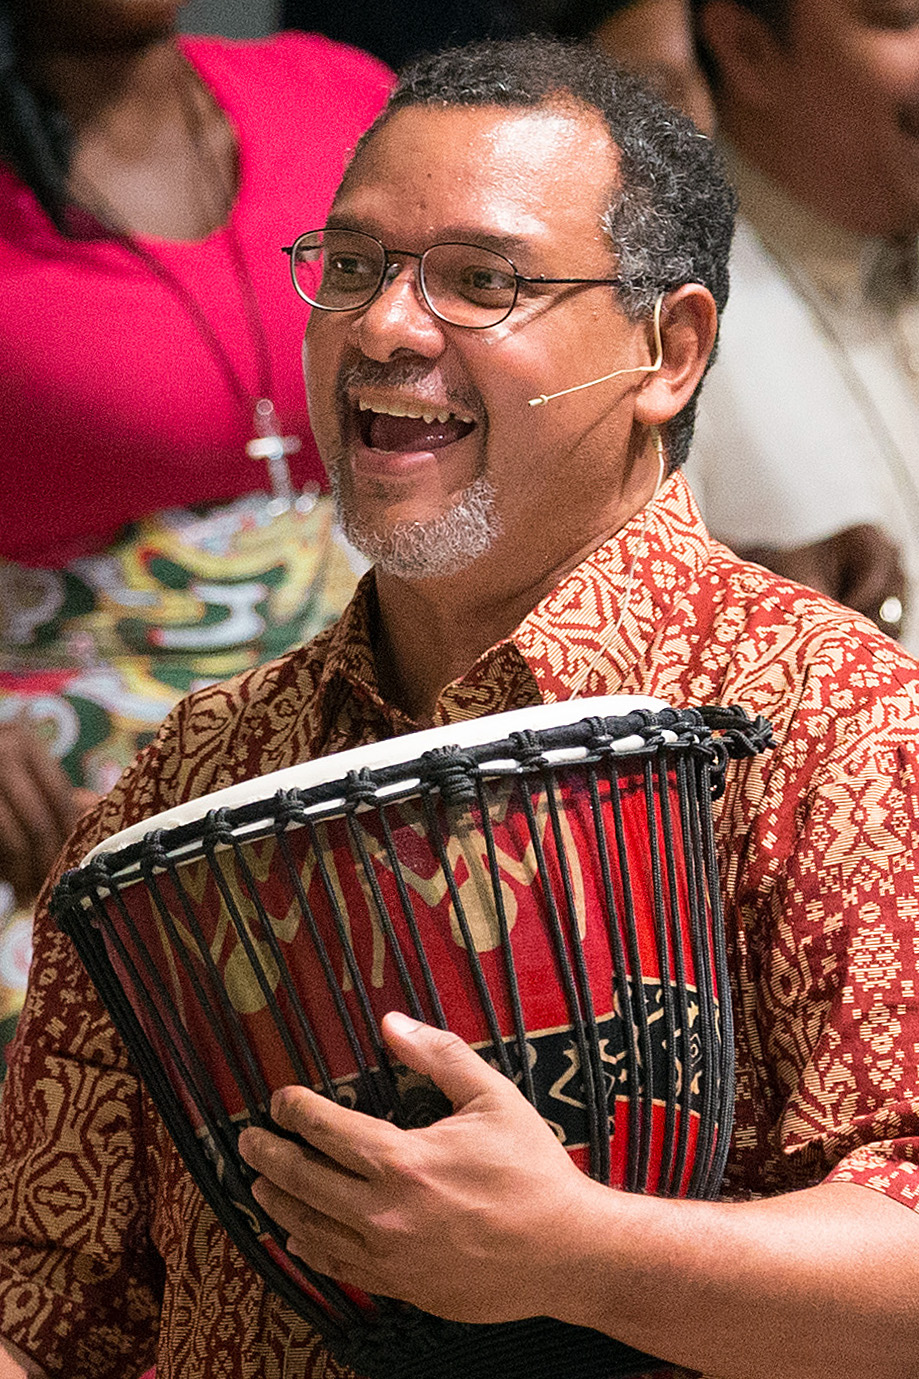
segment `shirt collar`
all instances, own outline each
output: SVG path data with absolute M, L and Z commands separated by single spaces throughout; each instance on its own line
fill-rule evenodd
M 883 238 L 861 236 L 817 216 L 750 164 L 731 143 L 722 142 L 722 149 L 730 178 L 739 192 L 741 213 L 752 224 L 763 242 L 782 264 L 794 264 L 826 296 L 844 306 L 871 300 L 889 304 L 891 297 L 903 299 L 904 291 L 914 296 L 919 275 L 919 242 L 913 239 L 900 248 Z M 904 264 L 911 270 L 904 274 Z
M 645 659 L 681 593 L 692 587 L 707 560 L 711 543 L 685 479 L 676 473 L 649 504 L 570 573 L 522 621 L 510 636 L 486 651 L 463 677 L 444 688 L 434 720 L 443 723 L 535 704 L 591 695 L 618 693 L 636 664 Z M 352 600 L 333 632 L 319 687 L 320 696 L 327 696 L 344 683 L 366 703 L 374 704 L 391 733 L 406 732 L 418 726 L 381 697 L 373 649 L 379 612 L 372 570 L 361 581 Z

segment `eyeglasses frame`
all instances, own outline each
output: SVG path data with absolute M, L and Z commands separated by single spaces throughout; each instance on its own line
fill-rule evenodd
M 457 328 L 476 330 L 490 329 L 506 320 L 516 307 L 521 283 L 539 285 L 597 285 L 622 286 L 624 281 L 620 277 L 604 278 L 581 277 L 565 278 L 520 275 L 511 259 L 498 251 L 463 241 L 450 241 L 429 246 L 422 253 L 397 249 L 389 249 L 376 237 L 365 231 L 357 231 L 345 226 L 334 226 L 333 230 L 363 236 L 378 245 L 383 255 L 383 265 L 378 284 L 369 298 L 358 306 L 327 306 L 309 299 L 299 285 L 295 274 L 294 253 L 300 241 L 312 235 L 324 234 L 328 226 L 301 233 L 291 245 L 281 247 L 281 252 L 288 256 L 292 283 L 298 295 L 311 306 L 323 311 L 339 313 L 365 311 L 386 288 L 389 270 L 397 265 L 392 260 L 411 258 L 418 260 L 417 280 L 425 304 L 436 318 Z M 461 247 L 492 253 L 510 266 L 515 284 L 513 300 L 507 309 L 497 320 L 481 325 L 456 322 L 443 315 L 429 298 L 424 279 L 423 263 L 427 254 L 436 248 Z

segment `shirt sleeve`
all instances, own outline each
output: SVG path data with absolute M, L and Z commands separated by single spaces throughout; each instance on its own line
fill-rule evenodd
M 154 1361 L 161 1265 L 146 1234 L 149 1136 L 141 1093 L 123 1048 L 68 938 L 61 934 L 40 901 L 34 927 L 34 955 L 27 998 L 11 1051 L 0 1114 L 0 1333 L 52 1375 L 65 1373 L 69 1379 L 122 1379 Z M 119 810 L 111 796 L 76 834 L 57 870 L 77 864 L 91 845 L 120 825 Z M 46 903 L 54 879 L 42 894 Z
M 785 778 L 786 812 L 764 810 L 763 834 L 789 824 L 788 844 L 775 840 L 786 858 L 759 914 L 751 904 L 744 915 L 743 960 L 747 976 L 739 1009 L 739 1033 L 759 1055 L 759 1098 L 770 1104 L 771 1144 L 762 1149 L 785 1166 L 787 1178 L 767 1185 L 767 1190 L 804 1186 L 823 1180 L 856 1182 L 919 1210 L 919 902 L 916 879 L 919 868 L 919 770 L 916 751 L 914 690 L 878 695 L 840 724 L 813 704 L 801 715 L 809 720 L 806 733 L 790 729 L 782 750 L 802 780 L 812 771 L 810 786 L 802 791 L 791 774 Z
M 47 903 L 62 872 L 79 864 L 93 846 L 128 826 L 190 798 L 309 756 L 318 714 L 313 693 L 332 631 L 276 662 L 261 665 L 235 681 L 216 683 L 181 701 L 111 792 L 82 822 L 46 884 L 36 912 L 33 959 L 26 1002 L 9 1055 L 9 1070 L 0 1107 L 0 1333 L 49 1373 L 71 1379 L 125 1379 L 153 1362 L 162 1304 L 165 1264 L 154 1242 L 158 1183 L 165 1178 L 162 1124 L 137 1079 L 125 1049 L 89 979 L 70 939 L 58 930 Z

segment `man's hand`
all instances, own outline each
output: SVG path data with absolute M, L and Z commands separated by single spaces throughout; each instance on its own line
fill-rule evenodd
M 240 1149 L 248 1163 L 262 1175 L 253 1188 L 258 1202 L 289 1234 L 288 1249 L 316 1269 L 369 1291 L 402 1299 L 448 1318 L 473 1322 L 501 1321 L 548 1313 L 568 1224 L 577 1224 L 592 1184 L 575 1166 L 551 1130 L 515 1087 L 455 1036 L 390 1013 L 382 1026 L 396 1058 L 431 1077 L 452 1101 L 455 1114 L 427 1128 L 407 1130 L 342 1107 L 304 1088 L 288 1087 L 273 1097 L 271 1114 L 280 1126 L 301 1136 L 313 1148 L 303 1147 L 261 1130 L 247 1129 L 240 1137 Z
M 875 525 L 863 524 L 845 529 L 820 542 L 791 549 L 765 547 L 746 550 L 742 553 L 745 558 L 761 564 L 781 575 L 825 594 L 867 616 L 889 635 L 899 637 L 900 621 L 895 615 L 897 603 L 902 611 L 906 597 L 906 578 L 901 564 L 899 550 L 883 530 Z
M 289 1235 L 289 1249 L 320 1271 L 373 1292 L 398 1297 L 447 1318 L 484 1323 L 541 1314 L 597 1329 L 674 1364 L 731 1379 L 916 1379 L 919 1345 L 919 1213 L 874 1191 L 849 1183 L 832 1183 L 742 1203 L 672 1200 L 611 1190 L 583 1176 L 517 1089 L 456 1038 L 391 1013 L 383 1023 L 388 1042 L 399 1060 L 432 1077 L 454 1103 L 454 1114 L 426 1129 L 404 1130 L 344 1108 L 300 1087 L 277 1092 L 271 1110 L 278 1124 L 309 1142 L 303 1146 L 252 1128 L 240 1135 L 240 1151 L 258 1173 L 255 1196 Z
M 0 878 L 12 886 L 18 904 L 25 905 L 33 900 L 81 814 L 95 802 L 96 796 L 91 791 L 75 789 L 41 739 L 27 723 L 19 720 L 0 724 Z

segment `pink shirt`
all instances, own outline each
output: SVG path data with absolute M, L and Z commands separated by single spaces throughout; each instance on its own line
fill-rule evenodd
M 104 546 L 122 524 L 163 508 L 218 501 L 267 486 L 264 463 L 247 458 L 244 446 L 253 434 L 249 405 L 244 410 L 188 309 L 148 265 L 118 243 L 67 240 L 59 235 L 26 187 L 0 164 L 0 545 L 0 557 L 53 567 Z M 270 351 L 272 396 L 285 432 L 303 436 L 303 448 L 290 465 L 297 483 L 323 476 L 308 426 L 299 352 L 308 309 L 291 288 L 287 260 L 279 250 L 300 232 L 322 224 L 354 142 L 380 109 L 392 77 L 374 58 L 316 36 L 288 33 L 254 44 L 202 38 L 182 40 L 183 50 L 233 123 L 239 142 L 240 185 L 229 224 L 197 243 L 137 237 L 199 303 L 253 404 L 261 392 L 259 354 L 233 261 L 231 234 L 235 232 L 258 303 Z

